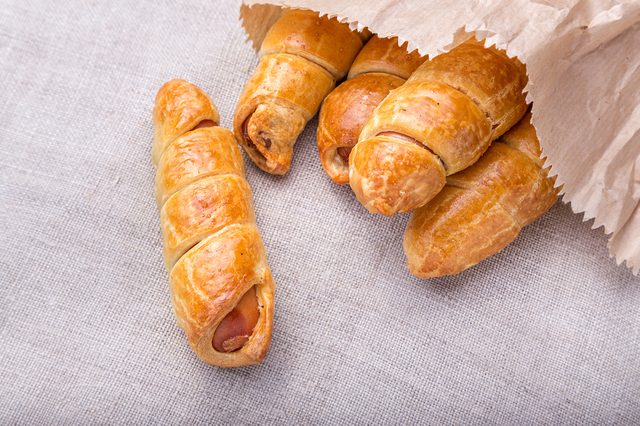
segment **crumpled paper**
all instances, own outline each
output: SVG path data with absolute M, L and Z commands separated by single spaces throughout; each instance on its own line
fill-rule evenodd
M 355 29 L 367 28 L 382 36 L 398 35 L 400 43 L 407 41 L 410 49 L 432 57 L 450 50 L 472 36 L 485 40 L 486 46 L 495 45 L 526 63 L 529 76 L 528 100 L 533 103 L 533 120 L 552 174 L 557 176 L 557 185 L 563 185 L 563 201 L 570 203 L 574 212 L 584 214 L 584 221 L 594 219 L 593 228 L 604 227 L 605 233 L 610 234 L 609 251 L 619 265 L 623 262 L 637 274 L 640 270 L 640 0 L 468 0 L 448 1 L 426 0 L 274 0 L 270 2 L 245 0 L 241 8 L 241 19 L 249 38 L 257 48 L 283 7 L 307 8 L 348 23 Z

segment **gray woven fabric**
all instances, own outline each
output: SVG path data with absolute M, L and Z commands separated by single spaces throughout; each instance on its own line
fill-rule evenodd
M 500 254 L 455 278 L 421 281 L 408 276 L 400 244 L 407 216 L 389 219 L 368 215 L 354 200 L 348 189 L 331 185 L 318 163 L 313 120 L 299 141 L 292 172 L 284 178 L 269 177 L 248 163 L 248 179 L 253 186 L 258 218 L 277 285 L 275 327 L 271 350 L 263 365 L 227 371 L 201 364 L 190 351 L 171 311 L 166 274 L 162 261 L 158 216 L 154 202 L 150 115 L 155 92 L 165 80 L 178 76 L 202 85 L 220 108 L 223 125 L 230 126 L 235 101 L 257 61 L 238 23 L 237 1 L 110 2 L 30 2 L 3 0 L 0 9 L 0 243 L 4 252 L 0 260 L 0 424 L 85 423 L 141 424 L 378 423 L 640 423 L 640 280 L 608 258 L 603 235 L 559 203 Z

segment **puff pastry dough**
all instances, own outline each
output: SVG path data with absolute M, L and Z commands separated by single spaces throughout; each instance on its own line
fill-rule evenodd
M 445 186 L 445 178 L 475 163 L 494 140 L 515 124 L 526 112 L 527 107 L 523 91 L 527 81 L 524 65 L 495 48 L 484 48 L 480 42 L 471 39 L 449 52 L 423 63 L 402 86 L 392 91 L 378 106 L 360 134 L 358 143 L 351 152 L 349 160 L 349 174 L 350 184 L 358 199 L 370 212 L 390 215 L 418 208 L 434 197 Z
M 555 178 L 548 178 L 548 169 L 543 169 L 540 147 L 528 113 L 516 126 L 490 147 L 478 162 L 463 171 L 448 177 L 446 186 L 438 195 L 424 206 L 414 211 L 404 237 L 404 248 L 410 272 L 417 277 L 426 278 L 456 274 L 476 264 L 501 250 L 515 239 L 523 227 L 531 223 L 549 209 L 556 201 L 558 192 L 554 187 Z
M 172 80 L 164 85 L 157 94 L 153 118 L 155 132 L 153 159 L 157 165 L 156 188 L 164 246 L 164 260 L 169 271 L 173 306 L 177 320 L 197 356 L 208 363 L 223 367 L 236 367 L 260 362 L 267 352 L 271 338 L 274 303 L 274 285 L 253 211 L 251 190 L 245 178 L 241 153 L 231 131 L 218 127 L 218 113 L 206 94 L 199 88 L 182 80 Z
M 260 50 L 260 61 L 250 80 L 246 84 L 234 113 L 234 134 L 253 162 L 264 171 L 275 174 L 284 174 L 289 170 L 293 154 L 293 146 L 306 124 L 317 112 L 323 99 L 334 88 L 336 80 L 343 78 L 361 47 L 366 36 L 350 30 L 348 25 L 326 17 L 320 17 L 314 12 L 306 10 L 286 10 L 267 33 Z
M 387 95 L 392 90 L 402 85 L 413 72 L 424 60 L 416 51 L 409 53 L 406 49 L 406 43 L 399 47 L 397 38 L 381 38 L 374 35 L 365 45 L 356 58 L 349 72 L 349 79 L 341 84 L 326 97 L 320 110 L 317 134 L 317 141 L 321 164 L 328 175 L 336 184 L 346 184 L 349 180 L 348 160 L 351 149 L 356 143 L 361 130 L 372 114 L 374 109 Z

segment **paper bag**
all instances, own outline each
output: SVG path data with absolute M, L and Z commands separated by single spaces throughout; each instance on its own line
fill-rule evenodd
M 265 2 L 246 0 L 241 8 L 241 19 L 249 38 L 257 48 L 283 7 L 307 8 L 348 23 L 355 29 L 367 28 L 382 36 L 398 36 L 401 43 L 407 40 L 410 48 L 432 57 L 451 49 L 472 36 L 486 39 L 485 44 L 505 49 L 510 56 L 516 56 L 526 64 L 529 76 L 528 100 L 533 102 L 533 120 L 552 174 L 557 176 L 557 185 L 563 185 L 563 201 L 570 203 L 574 212 L 584 214 L 584 220 L 594 219 L 593 228 L 602 227 L 610 235 L 609 250 L 619 264 L 623 262 L 637 274 L 640 269 L 640 1 L 576 0 L 492 0 L 479 2 L 472 0 L 443 1 L 425 0 L 296 0 Z

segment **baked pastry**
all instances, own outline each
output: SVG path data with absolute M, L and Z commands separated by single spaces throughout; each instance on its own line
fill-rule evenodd
M 270 29 L 261 45 L 259 63 L 251 78 L 245 86 L 234 115 L 234 132 L 237 139 L 253 162 L 264 171 L 274 174 L 284 174 L 289 170 L 292 159 L 294 144 L 307 123 L 317 112 L 323 99 L 334 88 L 336 81 L 343 78 L 347 73 L 352 62 L 361 48 L 366 35 L 350 30 L 348 25 L 326 17 L 319 17 L 317 13 L 307 10 L 286 10 Z
M 525 66 L 516 59 L 511 59 L 503 52 L 492 47 L 486 48 L 477 40 L 470 40 L 450 51 L 422 64 L 403 85 L 391 92 L 378 106 L 360 134 L 358 143 L 351 152 L 349 160 L 350 184 L 358 199 L 370 212 L 390 215 L 415 209 L 427 203 L 445 186 L 445 177 L 466 168 L 478 160 L 493 140 L 503 134 L 523 116 L 527 108 L 524 91 L 527 80 Z
M 550 208 L 556 202 L 558 191 L 554 186 L 555 178 L 548 178 L 548 169 L 543 168 L 544 162 L 534 128 L 530 121 L 531 115 L 527 114 L 517 125 L 491 146 L 478 162 L 466 169 L 447 178 L 447 184 L 439 194 L 424 206 L 414 211 L 404 237 L 404 248 L 410 272 L 417 277 L 426 278 L 457 274 L 501 250 L 514 240 L 522 228 L 535 220 Z
M 317 133 L 317 141 L 321 164 L 328 175 L 336 184 L 346 184 L 349 180 L 348 160 L 351 149 L 356 143 L 362 128 L 368 120 L 376 107 L 387 95 L 392 90 L 402 85 L 413 72 L 424 60 L 416 51 L 407 52 L 406 43 L 400 46 L 397 38 L 381 38 L 374 35 L 360 51 L 349 71 L 348 80 L 342 83 L 326 97 L 320 110 Z
M 156 189 L 164 246 L 164 258 L 169 273 L 173 306 L 178 324 L 184 331 L 193 350 L 202 361 L 222 367 L 234 367 L 258 363 L 266 355 L 271 338 L 274 302 L 274 284 L 266 259 L 264 247 L 255 221 L 251 190 L 245 178 L 242 156 L 231 131 L 218 127 L 218 112 L 206 94 L 199 88 L 183 80 L 172 80 L 161 87 L 157 95 L 153 115 L 155 131 L 153 158 L 157 164 Z

